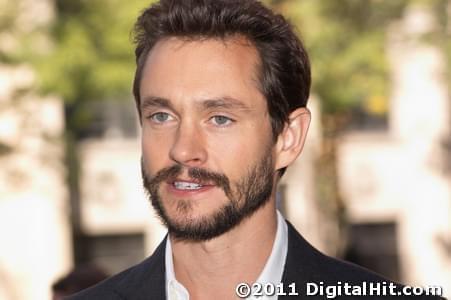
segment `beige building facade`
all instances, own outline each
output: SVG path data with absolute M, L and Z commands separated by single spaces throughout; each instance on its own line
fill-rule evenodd
M 351 224 L 392 224 L 395 229 L 392 242 L 395 248 L 399 273 L 399 279 L 411 285 L 434 285 L 443 287 L 445 296 L 451 294 L 451 173 L 449 167 L 450 153 L 446 146 L 451 136 L 451 108 L 446 76 L 446 62 L 443 54 L 438 47 L 425 41 L 422 37 L 433 30 L 436 22 L 427 8 L 413 5 L 407 12 L 403 20 L 394 26 L 390 33 L 387 47 L 392 69 L 392 95 L 390 102 L 388 130 L 383 132 L 352 132 L 344 136 L 340 145 L 338 155 L 340 188 L 345 200 Z

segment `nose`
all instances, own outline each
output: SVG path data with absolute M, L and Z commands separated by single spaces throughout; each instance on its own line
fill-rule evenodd
M 182 165 L 189 167 L 198 167 L 202 165 L 207 159 L 207 152 L 205 148 L 204 140 L 199 128 L 196 127 L 195 124 L 188 124 L 188 122 L 182 123 L 179 126 L 177 130 L 175 138 L 169 154 L 171 159 L 176 162 Z

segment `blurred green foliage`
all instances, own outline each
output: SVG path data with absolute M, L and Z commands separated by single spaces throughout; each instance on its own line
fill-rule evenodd
M 339 193 L 336 159 L 339 132 L 346 127 L 352 117 L 352 110 L 360 110 L 370 114 L 385 115 L 388 106 L 389 80 L 389 67 L 385 52 L 385 42 L 388 26 L 402 15 L 408 1 L 402 0 L 381 1 L 377 0 L 300 0 L 276 1 L 276 8 L 290 19 L 297 28 L 306 45 L 311 60 L 313 80 L 312 92 L 317 95 L 321 103 L 323 137 L 321 150 L 315 163 L 315 182 L 316 198 L 324 216 L 330 220 L 335 220 L 339 228 L 346 228 L 346 206 Z
M 385 30 L 390 21 L 399 17 L 408 0 L 392 0 L 388 1 L 372 0 L 363 1 L 359 0 L 268 0 L 264 2 L 271 5 L 288 17 L 299 30 L 304 39 L 311 57 L 313 69 L 313 90 L 321 99 L 324 112 L 332 114 L 346 111 L 372 99 L 387 100 L 388 69 L 384 53 L 384 44 Z M 134 69 L 133 46 L 131 40 L 131 29 L 140 10 L 149 5 L 149 0 L 56 0 L 57 18 L 52 29 L 55 46 L 48 57 L 38 56 L 34 63 L 39 71 L 42 91 L 59 94 L 66 100 L 71 112 L 68 121 L 68 128 L 80 128 L 91 119 L 88 102 L 98 100 L 131 99 L 131 85 Z
M 68 102 L 93 100 L 114 97 L 120 94 L 127 94 L 130 89 L 130 82 L 134 69 L 134 61 L 130 37 L 130 32 L 133 23 L 139 11 L 148 1 L 136 0 L 129 1 L 111 0 L 57 0 L 57 18 L 53 30 L 53 34 L 55 41 L 55 48 L 52 54 L 39 64 L 42 76 L 44 90 L 58 93 Z
M 355 0 L 323 0 L 319 1 L 311 0 L 286 0 L 280 8 L 296 25 L 305 41 L 312 61 L 313 77 L 313 89 L 322 101 L 323 113 L 330 114 L 346 112 L 351 108 L 359 106 L 372 99 L 387 99 L 388 81 L 388 67 L 384 51 L 386 30 L 392 21 L 400 17 L 408 1 L 404 0 L 393 0 L 387 1 L 369 0 L 365 1 Z
M 149 0 L 131 0 L 127 1 L 115 0 L 56 0 L 56 19 L 51 30 L 54 41 L 54 47 L 46 57 L 35 57 L 34 61 L 40 76 L 40 87 L 44 93 L 55 93 L 62 96 L 68 109 L 67 120 L 67 128 L 76 132 L 83 129 L 94 117 L 90 110 L 90 102 L 95 101 L 125 99 L 129 100 L 131 96 L 131 84 L 135 67 L 131 32 L 134 22 L 140 11 L 149 4 Z

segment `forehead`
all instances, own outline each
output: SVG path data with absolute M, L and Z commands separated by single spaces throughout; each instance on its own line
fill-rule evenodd
M 236 37 L 223 40 L 219 39 L 185 40 L 178 38 L 171 38 L 160 41 L 156 44 L 147 57 L 144 67 L 140 85 L 140 95 L 141 99 L 146 97 L 153 96 L 174 100 L 184 100 L 208 98 L 231 97 L 245 101 L 266 103 L 258 87 L 257 72 L 259 64 L 259 56 L 256 48 L 245 39 Z

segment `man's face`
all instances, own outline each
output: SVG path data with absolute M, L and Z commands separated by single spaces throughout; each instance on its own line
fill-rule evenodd
M 258 56 L 256 50 L 243 39 L 187 41 L 171 38 L 157 43 L 150 53 L 144 68 L 140 88 L 142 119 L 142 166 L 144 186 L 149 193 L 153 205 L 173 236 L 180 239 L 199 240 L 208 240 L 228 231 L 267 203 L 271 196 L 274 184 L 273 139 L 266 101 L 258 89 L 256 79 Z

